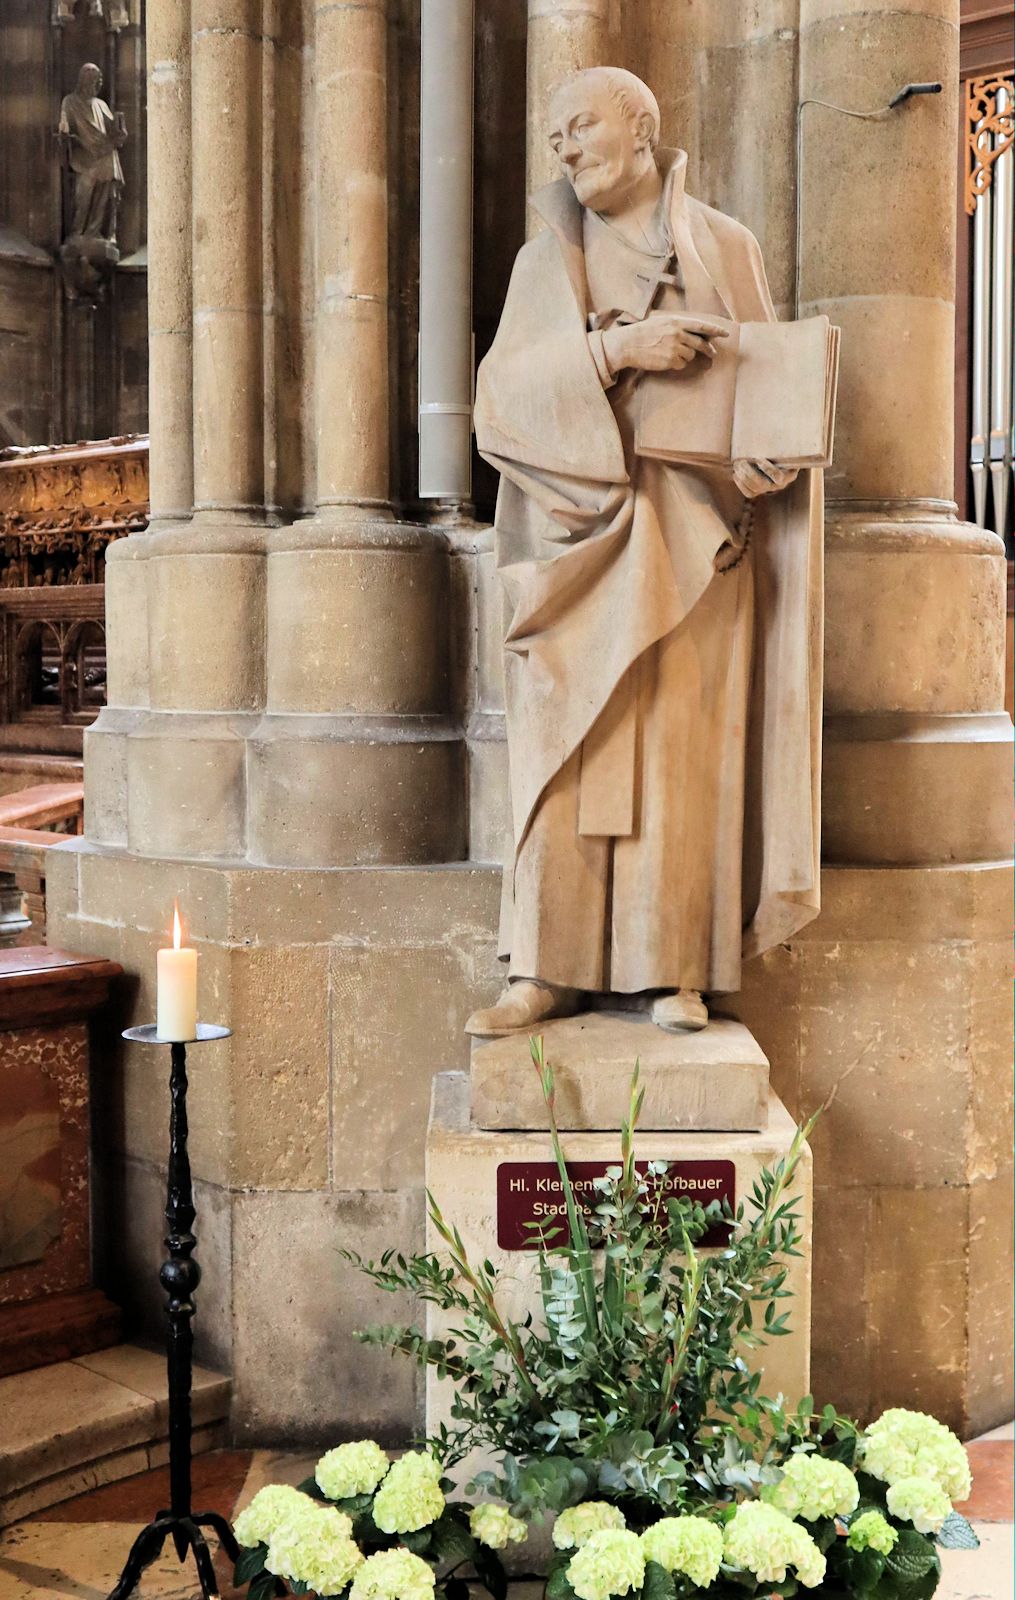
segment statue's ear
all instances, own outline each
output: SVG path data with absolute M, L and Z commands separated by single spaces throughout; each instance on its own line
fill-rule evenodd
M 639 148 L 651 147 L 655 133 L 655 122 L 650 112 L 645 110 L 638 112 L 635 118 L 635 126 L 637 133 Z

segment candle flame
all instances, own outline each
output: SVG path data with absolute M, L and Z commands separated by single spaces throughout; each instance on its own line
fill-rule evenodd
M 178 906 L 178 902 L 174 901 L 173 928 L 173 948 L 177 950 L 181 949 L 182 937 L 181 923 Z

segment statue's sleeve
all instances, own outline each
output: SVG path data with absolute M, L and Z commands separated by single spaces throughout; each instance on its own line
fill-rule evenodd
M 523 247 L 516 261 L 495 340 L 477 375 L 475 426 L 479 452 L 502 472 L 520 469 L 540 475 L 556 475 L 601 487 L 628 483 L 623 446 L 579 305 L 552 233 L 545 233 Z

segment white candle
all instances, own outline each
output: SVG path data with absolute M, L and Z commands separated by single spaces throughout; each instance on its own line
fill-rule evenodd
M 196 1035 L 197 1005 L 197 950 L 182 946 L 178 906 L 174 905 L 173 947 L 160 949 L 157 953 L 157 1008 L 156 1031 L 160 1039 L 172 1041 L 192 1041 Z

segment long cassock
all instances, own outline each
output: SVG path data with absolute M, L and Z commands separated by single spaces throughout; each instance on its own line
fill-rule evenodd
M 532 201 L 548 225 L 517 257 L 497 336 L 477 375 L 476 430 L 480 451 L 502 474 L 495 522 L 497 561 L 509 605 L 504 669 L 515 854 L 505 880 L 501 943 L 512 974 L 603 993 L 681 988 L 723 993 L 739 988 L 741 961 L 786 939 L 818 912 L 822 565 L 821 475 L 805 472 L 787 489 L 754 502 L 753 534 L 742 554 L 745 504 L 728 469 L 698 469 L 638 456 L 633 447 L 640 374 L 609 372 L 599 329 L 652 308 L 755 321 L 775 318 L 757 242 L 742 225 L 684 194 L 685 153 L 659 150 L 668 249 L 659 256 L 637 250 L 604 220 L 582 208 L 566 178 L 541 191 Z

